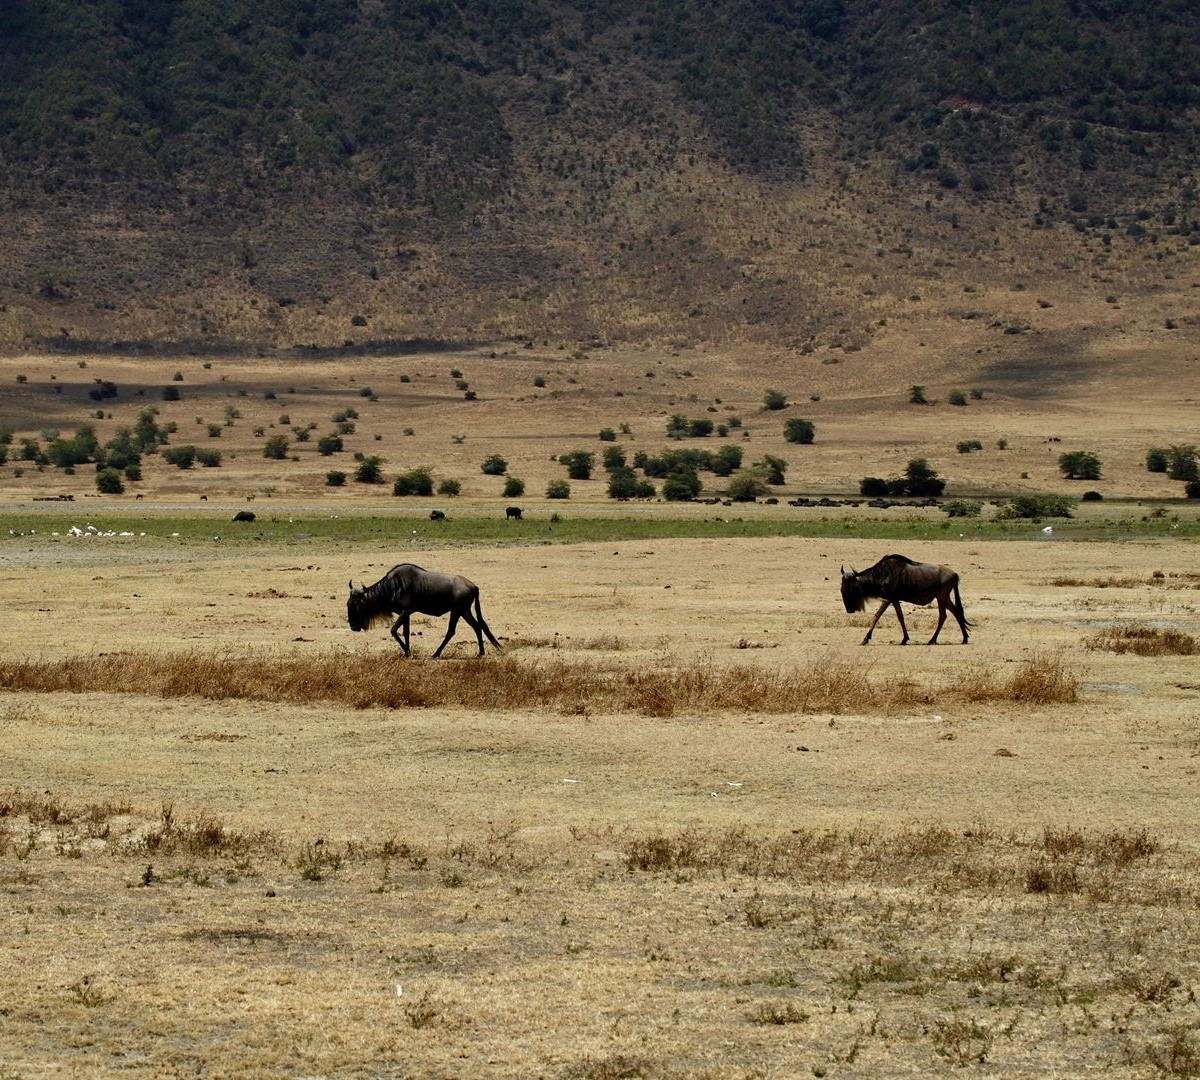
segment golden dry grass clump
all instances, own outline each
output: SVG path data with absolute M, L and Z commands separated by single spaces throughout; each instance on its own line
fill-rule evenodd
M 772 713 L 892 711 L 940 700 L 1032 704 L 1070 703 L 1076 699 L 1077 680 L 1058 654 L 1036 654 L 1003 679 L 984 667 L 949 686 L 922 685 L 906 677 L 874 681 L 865 666 L 828 658 L 777 671 L 745 665 L 717 666 L 696 664 L 651 670 L 610 661 L 499 656 L 483 662 L 414 660 L 395 655 L 367 656 L 334 651 L 316 656 L 249 655 L 197 651 L 181 654 L 143 652 L 76 656 L 55 660 L 0 660 L 0 687 L 14 691 L 133 692 L 163 696 L 291 702 L 334 701 L 356 708 L 452 707 L 490 709 L 551 708 L 564 713 L 611 711 L 670 717 L 679 713 L 741 710 Z
M 1131 653 L 1141 656 L 1161 656 L 1165 655 L 1192 656 L 1199 651 L 1195 636 L 1172 628 L 1158 628 L 1136 623 L 1122 626 L 1115 626 L 1104 629 L 1086 639 L 1085 646 L 1090 649 L 1111 651 L 1120 654 Z

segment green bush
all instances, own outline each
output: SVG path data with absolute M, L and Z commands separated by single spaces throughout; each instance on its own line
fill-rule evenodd
M 1009 520 L 1014 519 L 1039 519 L 1049 517 L 1070 518 L 1076 501 L 1068 496 L 1046 495 L 1023 495 L 1014 497 L 1005 504 L 997 515 L 999 519 Z
M 331 470 L 326 473 L 326 486 L 337 487 L 345 486 L 347 475 L 344 471 L 338 470 Z
M 810 444 L 814 442 L 815 436 L 815 426 L 810 420 L 794 418 L 786 421 L 784 428 L 784 436 L 786 441 L 799 444 Z
M 382 466 L 383 460 L 378 456 L 372 455 L 362 457 L 355 472 L 354 478 L 357 482 L 367 484 L 378 484 L 383 482 Z M 432 494 L 432 482 L 430 477 L 428 491 L 421 492 L 421 494 Z M 428 479 L 428 469 L 424 469 L 425 473 Z
M 393 483 L 393 496 L 429 496 L 433 494 L 433 483 L 430 468 L 421 465 L 398 477 Z
M 769 494 L 770 489 L 764 479 L 761 471 L 756 469 L 749 469 L 741 472 L 732 478 L 727 489 L 727 495 L 734 502 L 753 502 L 760 496 Z
M 460 495 L 461 489 L 461 485 L 459 481 L 450 478 L 442 480 L 437 487 L 438 494 L 452 497 Z
M 616 432 L 610 428 L 604 428 L 599 433 L 599 437 L 600 441 L 609 442 L 614 442 L 617 438 Z
M 550 481 L 547 486 L 546 491 L 546 498 L 551 499 L 569 499 L 571 491 L 569 482 L 560 479 Z
M 1200 479 L 1187 482 L 1185 489 L 1186 497 L 1190 499 L 1200 499 Z
M 788 466 L 786 461 L 773 455 L 765 455 L 762 459 L 755 464 L 755 468 L 760 469 L 765 483 L 773 485 L 780 485 L 784 483 Z
M 106 468 L 97 472 L 95 479 L 96 489 L 103 494 L 122 494 L 125 490 L 121 475 L 116 469 Z
M 276 460 L 283 460 L 288 456 L 289 442 L 288 437 L 281 435 L 274 435 L 267 439 L 264 445 L 263 454 L 265 458 Z
M 859 486 L 859 490 L 862 495 L 866 497 L 875 498 L 883 497 L 889 495 L 889 488 L 888 483 L 885 479 L 877 477 L 865 477 L 860 480 Z
M 626 467 L 627 463 L 624 450 L 618 446 L 612 446 L 604 448 L 602 459 L 604 469 L 609 472 Z
M 925 387 L 921 385 L 912 385 L 909 390 L 909 403 L 924 405 L 929 404 L 925 391 Z
M 1160 473 L 1166 473 L 1169 465 L 1169 454 L 1167 450 L 1163 448 L 1152 448 L 1147 451 L 1145 461 L 1146 469 L 1151 472 Z
M 696 473 L 691 471 L 682 471 L 670 474 L 664 482 L 662 490 L 663 498 L 669 501 L 689 501 L 695 498 L 702 489 L 703 485 Z
M 343 451 L 344 447 L 344 442 L 340 435 L 332 434 L 320 437 L 317 442 L 317 451 L 322 456 L 330 456 L 335 453 Z
M 163 451 L 163 459 L 169 464 L 173 465 L 182 470 L 191 469 L 197 457 L 197 451 L 195 446 L 187 445 L 176 447 L 170 447 Z
M 964 440 L 956 443 L 956 450 L 961 454 L 968 454 L 974 451 L 980 451 L 983 449 L 981 440 Z
M 948 395 L 947 400 L 950 405 L 955 406 L 963 407 L 968 405 L 966 394 L 959 390 L 953 390 Z
M 941 509 L 951 518 L 960 517 L 977 517 L 981 514 L 983 504 L 977 500 L 958 499 L 949 500 L 942 505 Z
M 506 477 L 503 489 L 503 496 L 507 498 L 517 498 L 524 495 L 526 486 L 523 480 L 511 476 Z
M 706 418 L 690 420 L 688 432 L 689 436 L 695 438 L 701 438 L 710 436 L 715 428 L 714 422 Z
M 213 468 L 220 467 L 222 460 L 222 455 L 220 451 L 209 448 L 195 448 L 195 460 L 202 466 L 208 468 Z
M 583 450 L 577 450 L 568 453 L 559 455 L 559 462 L 567 468 L 569 480 L 586 480 L 590 478 L 595 458 L 594 454 Z
M 622 466 L 610 471 L 607 492 L 610 498 L 623 500 L 634 498 L 637 490 L 638 479 L 632 469 Z
M 1196 447 L 1191 445 L 1173 445 L 1168 452 L 1169 456 L 1168 475 L 1170 479 L 1185 482 L 1200 479 Z
M 507 471 L 508 465 L 507 461 L 499 454 L 492 454 L 483 461 L 481 465 L 481 470 L 484 474 L 491 475 L 502 475 Z
M 1083 451 L 1073 451 L 1061 454 L 1058 460 L 1059 467 L 1064 477 L 1071 480 L 1101 480 L 1101 461 L 1095 454 Z

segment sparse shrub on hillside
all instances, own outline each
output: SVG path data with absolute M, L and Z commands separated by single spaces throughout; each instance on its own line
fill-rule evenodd
M 887 480 L 877 477 L 864 477 L 860 480 L 859 487 L 859 491 L 863 496 L 871 498 L 878 498 L 888 496 L 889 488 Z
M 788 465 L 785 460 L 776 456 L 767 454 L 755 464 L 755 468 L 759 470 L 765 482 L 771 485 L 779 485 L 784 484 Z
M 696 472 L 690 471 L 672 472 L 665 480 L 662 489 L 662 497 L 669 501 L 689 501 L 695 498 L 704 487 Z
M 983 449 L 981 440 L 963 440 L 956 444 L 957 451 L 961 454 L 968 454 L 974 451 L 980 451 Z
M 215 468 L 220 467 L 222 460 L 222 455 L 220 451 L 210 448 L 195 448 L 195 459 L 202 467 L 209 468 Z
M 960 390 L 952 390 L 947 397 L 947 402 L 953 406 L 964 407 L 968 404 L 966 395 Z
M 95 479 L 96 489 L 102 494 L 122 494 L 124 490 L 124 485 L 121 475 L 116 469 L 106 468 L 97 472 Z
M 1188 499 L 1200 499 L 1200 479 L 1188 481 L 1185 487 L 1185 494 Z
M 499 454 L 493 454 L 484 459 L 481 465 L 481 471 L 487 475 L 502 475 L 507 471 L 508 465 L 507 461 Z
M 962 517 L 979 517 L 982 511 L 982 502 L 975 500 L 958 499 L 949 500 L 942 505 L 941 509 L 951 518 Z
M 714 429 L 714 422 L 706 418 L 690 420 L 688 432 L 689 436 L 695 438 L 702 438 L 710 436 Z
M 605 448 L 603 452 L 602 459 L 603 468 L 609 472 L 626 467 L 627 463 L 624 450 L 618 446 L 611 446 Z
M 639 481 L 632 469 L 624 466 L 619 466 L 610 471 L 607 493 L 610 498 L 622 500 L 635 498 Z
M 925 387 L 921 385 L 912 385 L 909 390 L 909 403 L 923 405 L 930 404 L 926 396 Z
M 767 410 L 774 411 L 781 410 L 787 406 L 787 395 L 781 391 L 775 390 L 768 390 L 764 396 L 764 406 Z
M 616 441 L 617 435 L 615 431 L 611 428 L 603 428 L 599 433 L 599 439 L 603 442 L 612 442 Z
M 570 499 L 571 490 L 569 482 L 565 480 L 558 479 L 549 482 L 546 489 L 546 498 L 551 499 Z
M 268 459 L 283 460 L 288 457 L 289 442 L 288 437 L 281 435 L 274 435 L 267 439 L 263 449 L 263 456 Z
M 569 480 L 586 480 L 590 478 L 595 458 L 593 453 L 582 450 L 577 450 L 568 453 L 559 455 L 558 461 L 567 468 Z
M 1194 445 L 1173 445 L 1168 452 L 1169 459 L 1167 472 L 1170 479 L 1185 482 L 1200 479 L 1200 465 L 1198 465 L 1197 450 Z
M 320 437 L 317 442 L 317 451 L 322 456 L 330 456 L 335 453 L 344 451 L 344 445 L 343 440 L 340 435 L 333 434 Z
M 437 488 L 438 494 L 451 497 L 458 496 L 461 491 L 461 484 L 457 479 L 444 479 L 439 483 Z
M 97 379 L 95 381 L 96 385 L 89 390 L 89 397 L 93 400 L 99 401 L 117 397 L 119 392 L 117 386 L 113 381 Z
M 196 459 L 196 447 L 191 445 L 169 447 L 163 451 L 162 456 L 167 463 L 173 465 L 182 470 L 191 469 Z
M 396 478 L 393 485 L 393 496 L 429 496 L 433 494 L 433 482 L 430 468 L 425 466 L 419 466 Z
M 727 495 L 733 502 L 754 502 L 758 497 L 770 494 L 770 489 L 760 469 L 748 469 L 740 472 L 732 478 L 727 488 Z
M 517 498 L 523 496 L 525 492 L 525 482 L 518 478 L 509 476 L 506 477 L 503 489 L 503 496 L 507 498 Z
M 799 444 L 810 444 L 814 442 L 815 436 L 815 426 L 810 420 L 794 418 L 786 421 L 784 428 L 784 436 L 786 441 Z
M 178 387 L 172 386 L 167 386 L 162 388 L 161 394 L 163 401 L 179 401 L 182 395 Z
M 215 423 L 209 423 L 206 428 L 208 437 L 211 438 L 218 438 L 221 436 L 223 429 L 222 425 Z
M 534 377 L 533 382 L 533 386 L 537 388 L 544 388 L 546 385 L 546 380 L 544 376 L 539 375 Z
M 1101 480 L 1101 461 L 1095 454 L 1084 451 L 1073 451 L 1061 454 L 1058 460 L 1059 467 L 1064 477 L 1071 480 Z
M 1169 454 L 1167 450 L 1163 448 L 1152 448 L 1147 451 L 1145 461 L 1146 469 L 1151 472 L 1160 473 L 1166 473 L 1169 465 Z
M 354 478 L 357 482 L 367 484 L 378 484 L 383 482 L 383 475 L 382 471 L 383 459 L 376 455 L 362 456 L 355 473 Z M 430 479 L 430 491 L 421 493 L 429 495 L 432 491 L 432 484 Z
M 972 400 L 983 400 L 984 396 L 984 390 L 980 388 L 972 388 L 969 395 Z
M 347 478 L 346 472 L 339 470 L 329 470 L 326 474 L 326 486 L 336 487 L 340 487 L 345 485 Z

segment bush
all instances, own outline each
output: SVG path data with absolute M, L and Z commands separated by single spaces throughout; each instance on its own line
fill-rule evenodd
M 344 486 L 348 475 L 344 471 L 338 470 L 331 470 L 326 473 L 326 486 L 337 487 Z
M 781 410 L 787 406 L 787 395 L 782 392 L 775 390 L 769 390 L 764 396 L 764 405 L 767 410 L 776 411 Z
M 632 469 L 624 466 L 611 470 L 607 487 L 607 492 L 610 498 L 617 499 L 627 499 L 634 498 L 637 490 L 638 480 Z
M 664 482 L 662 490 L 663 498 L 669 501 L 689 501 L 695 498 L 702 489 L 703 485 L 696 473 L 691 471 L 684 471 L 671 473 Z
M 698 438 L 707 437 L 711 435 L 714 429 L 714 422 L 705 418 L 691 420 L 689 426 L 688 433 L 691 437 Z
M 1075 500 L 1069 497 L 1052 495 L 1024 495 L 1014 497 L 1005 504 L 997 515 L 999 519 L 1009 520 L 1014 519 L 1038 519 L 1048 517 L 1056 517 L 1071 518 Z
M 1081 498 L 1081 501 L 1093 502 L 1094 501 L 1103 501 L 1103 494 L 1094 490 L 1089 490 L 1084 492 Z
M 484 474 L 491 475 L 502 475 L 507 471 L 508 465 L 507 461 L 499 454 L 493 454 L 486 458 L 481 465 L 481 470 Z
M 609 472 L 626 467 L 627 463 L 624 450 L 618 446 L 612 446 L 604 448 L 602 459 L 604 469 Z
M 330 456 L 335 453 L 340 452 L 344 450 L 344 442 L 340 435 L 333 434 L 320 437 L 317 442 L 317 451 L 322 456 Z
M 548 483 L 546 490 L 546 498 L 551 499 L 570 499 L 570 484 L 564 480 L 553 480 Z
M 812 444 L 815 438 L 815 426 L 810 420 L 793 418 L 785 422 L 784 429 L 784 436 L 786 441 L 801 444 Z
M 1200 479 L 1200 471 L 1198 467 L 1196 447 L 1191 445 L 1171 446 L 1168 452 L 1169 457 L 1168 474 L 1170 479 L 1185 482 Z
M 961 454 L 968 454 L 974 451 L 980 451 L 983 449 L 981 440 L 966 440 L 956 443 L 956 449 Z
M 559 455 L 559 462 L 567 468 L 569 478 L 573 480 L 586 480 L 590 478 L 594 461 L 594 454 L 580 449 L 566 454 Z
M 948 395 L 947 400 L 950 405 L 962 407 L 967 406 L 968 403 L 965 394 L 959 390 L 953 390 Z
M 525 492 L 525 483 L 523 480 L 510 476 L 506 477 L 503 489 L 503 496 L 507 498 L 517 498 L 523 496 Z
M 209 448 L 195 448 L 195 460 L 202 466 L 208 468 L 215 468 L 220 466 L 222 461 L 222 455 L 220 451 Z
M 615 442 L 617 438 L 616 432 L 610 428 L 604 428 L 599 433 L 599 437 L 600 441 L 609 442 Z
M 943 493 L 945 486 L 945 481 L 938 476 L 935 470 L 930 467 L 926 459 L 922 458 L 910 459 L 906 469 L 904 480 L 904 493 L 916 497 L 937 497 Z
M 181 399 L 181 394 L 179 388 L 174 386 L 162 387 L 161 396 L 164 401 L 177 401 Z
M 356 469 L 354 479 L 358 482 L 366 484 L 378 484 L 383 482 L 382 468 L 383 460 L 378 456 L 364 456 Z M 430 478 L 429 483 L 429 490 L 421 494 L 432 494 L 432 482 Z M 425 471 L 428 478 L 428 468 Z
M 728 445 L 722 447 L 711 459 L 709 467 L 716 476 L 728 476 L 742 466 L 743 452 L 740 446 Z
M 191 469 L 196 459 L 197 452 L 195 446 L 187 445 L 188 446 L 170 447 L 163 451 L 163 459 L 169 464 L 173 465 L 182 470 Z
M 859 487 L 860 493 L 864 496 L 872 498 L 877 498 L 887 496 L 889 492 L 888 482 L 882 478 L 876 477 L 865 477 L 860 480 Z
M 909 391 L 909 403 L 924 405 L 929 404 L 928 400 L 925 393 L 925 387 L 921 385 L 912 385 Z
M 219 438 L 222 433 L 222 425 L 215 423 L 209 423 L 207 426 L 207 434 L 209 438 Z
M 768 494 L 770 490 L 760 470 L 750 469 L 741 472 L 731 480 L 727 489 L 727 495 L 734 502 L 751 502 L 760 496 Z
M 263 454 L 265 458 L 277 460 L 283 460 L 288 456 L 289 442 L 288 437 L 281 435 L 276 435 L 270 437 L 264 445 Z
M 1200 479 L 1187 482 L 1185 489 L 1185 494 L 1188 499 L 1200 499 Z
M 401 475 L 393 482 L 393 496 L 429 496 L 433 494 L 433 481 L 429 467 L 421 466 Z
M 773 455 L 766 455 L 754 466 L 761 471 L 762 477 L 767 484 L 780 485 L 785 482 L 785 477 L 788 466 L 786 461 Z
M 122 494 L 125 490 L 121 475 L 116 469 L 106 468 L 97 472 L 95 479 L 96 489 L 103 494 Z
M 1059 467 L 1064 477 L 1070 480 L 1101 480 L 1101 463 L 1099 458 L 1090 452 L 1080 451 L 1073 451 L 1060 455 L 1058 461 Z
M 1167 450 L 1162 448 L 1152 448 L 1147 451 L 1145 462 L 1147 470 L 1156 473 L 1163 473 L 1167 472 L 1169 461 L 1169 454 Z
M 957 499 L 948 501 L 942 505 L 941 509 L 951 518 L 962 517 L 977 517 L 981 514 L 983 504 L 977 500 Z

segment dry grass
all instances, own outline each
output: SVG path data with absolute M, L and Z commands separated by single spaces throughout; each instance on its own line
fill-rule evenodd
M 868 667 L 828 658 L 778 671 L 746 665 L 643 668 L 611 662 L 500 656 L 483 662 L 414 660 L 393 655 L 369 656 L 332 652 L 319 656 L 237 655 L 200 651 L 181 654 L 147 652 L 75 656 L 57 660 L 0 660 L 0 687 L 13 691 L 132 692 L 167 697 L 199 697 L 214 700 L 244 699 L 283 702 L 333 701 L 355 708 L 463 707 L 496 709 L 549 708 L 568 714 L 603 711 L 639 712 L 653 717 L 734 709 L 767 713 L 884 712 L 947 700 L 1033 704 L 1070 703 L 1076 699 L 1077 681 L 1059 654 L 1037 654 L 1005 679 L 982 667 L 950 686 L 928 686 L 907 678 L 872 679 Z
M 1122 654 L 1131 653 L 1141 656 L 1191 656 L 1200 651 L 1195 637 L 1188 633 L 1170 628 L 1161 629 L 1141 624 L 1130 624 L 1123 626 L 1107 628 L 1087 638 L 1084 643 L 1087 648 L 1094 650 L 1103 650 Z

